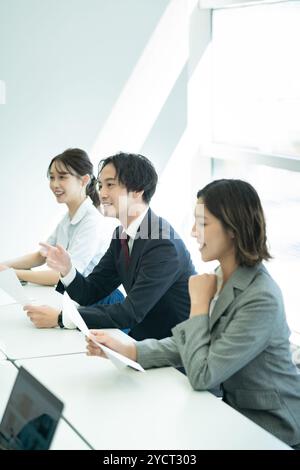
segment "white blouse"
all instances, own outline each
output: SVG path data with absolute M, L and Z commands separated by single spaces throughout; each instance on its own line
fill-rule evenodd
M 209 310 L 209 316 L 211 316 L 216 303 L 219 297 L 220 292 L 223 282 L 223 276 L 222 271 L 220 266 L 218 266 L 214 272 L 214 273 L 217 277 L 217 288 L 215 296 L 212 298 L 210 303 Z
M 81 273 L 85 276 L 91 273 L 94 268 L 105 253 L 111 241 L 113 230 L 120 224 L 115 218 L 105 217 L 95 208 L 89 196 L 80 206 L 74 215 L 71 220 L 68 212 L 61 220 L 52 234 L 47 241 L 50 245 L 54 246 L 58 244 L 62 245 L 69 253 L 73 266 Z

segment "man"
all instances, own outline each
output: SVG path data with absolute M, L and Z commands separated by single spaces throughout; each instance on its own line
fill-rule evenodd
M 156 216 L 148 206 L 155 191 L 157 182 L 157 174 L 151 162 L 143 155 L 120 153 L 107 158 L 100 162 L 98 179 L 101 202 L 105 216 L 117 217 L 122 225 L 115 230 L 109 249 L 89 276 L 85 278 L 72 266 L 68 253 L 60 246 L 55 247 L 47 246 L 47 266 L 61 273 L 61 281 L 58 286 L 59 290 L 66 290 L 72 299 L 80 304 L 79 311 L 89 328 L 129 328 L 131 337 L 140 340 L 151 337 L 159 339 L 170 335 L 172 327 L 188 318 L 190 307 L 188 291 L 188 280 L 195 272 L 190 256 L 183 242 L 168 222 Z M 127 295 L 125 302 L 111 305 L 92 305 L 115 290 L 121 283 L 124 287 Z M 73 327 L 63 313 L 48 307 L 46 314 L 51 314 L 51 321 L 47 326 Z M 32 321 L 38 323 L 38 319 L 43 313 L 42 307 L 25 306 Z

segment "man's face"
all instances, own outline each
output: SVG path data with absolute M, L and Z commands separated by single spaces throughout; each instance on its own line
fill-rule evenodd
M 130 196 L 125 186 L 119 183 L 116 174 L 116 170 L 113 164 L 110 163 L 105 166 L 100 173 L 98 177 L 99 185 L 99 191 L 101 206 L 102 211 L 105 216 L 114 217 L 121 219 L 127 218 L 128 208 L 130 200 Z

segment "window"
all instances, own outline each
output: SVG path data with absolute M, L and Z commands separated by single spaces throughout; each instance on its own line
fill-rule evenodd
M 300 225 L 299 221 L 300 207 L 300 173 L 270 167 L 262 165 L 254 165 L 215 159 L 213 163 L 213 179 L 224 178 L 238 178 L 246 180 L 253 185 L 258 192 L 262 202 L 267 222 L 267 233 L 270 251 L 274 259 L 266 263 L 266 267 L 279 285 L 283 293 L 288 322 L 291 329 L 300 334 L 300 291 L 299 287 L 300 279 Z
M 267 220 L 267 233 L 273 260 L 267 263 L 267 267 L 283 291 L 288 322 L 293 332 L 300 334 L 300 131 L 300 30 L 300 1 L 290 2 L 263 4 L 226 9 L 214 10 L 212 16 L 213 85 L 212 158 L 212 178 L 240 178 L 249 181 L 257 190 L 262 200 Z
M 296 156 L 300 158 L 300 65 L 299 56 L 300 34 L 300 2 L 292 1 L 286 3 L 270 4 L 218 10 L 213 11 L 213 84 L 214 88 L 213 107 L 213 138 L 215 142 L 241 146 L 261 152 Z

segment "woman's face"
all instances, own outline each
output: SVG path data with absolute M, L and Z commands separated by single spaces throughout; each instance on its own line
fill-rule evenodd
M 192 236 L 197 239 L 197 243 L 199 244 L 199 250 L 201 254 L 202 260 L 206 262 L 216 260 L 222 261 L 229 257 L 235 256 L 234 237 L 233 233 L 225 229 L 221 223 L 206 207 L 201 198 L 197 202 L 195 209 L 195 222 L 192 231 Z
M 51 166 L 49 174 L 50 184 L 50 188 L 55 196 L 58 203 L 73 203 L 81 200 L 85 192 L 85 186 L 81 177 L 75 176 L 69 173 L 63 164 L 59 163 L 59 166 L 55 164 L 57 162 L 53 162 Z

